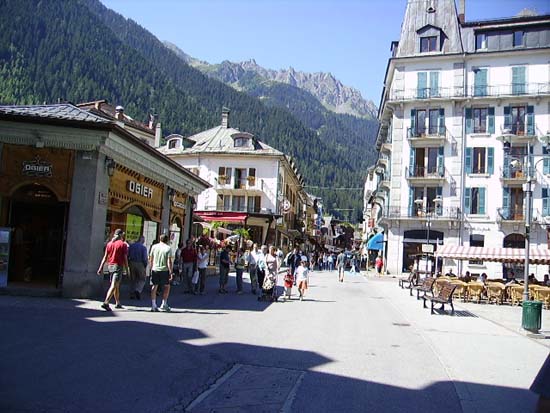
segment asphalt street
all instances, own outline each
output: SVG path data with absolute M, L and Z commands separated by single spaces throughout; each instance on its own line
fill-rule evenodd
M 306 299 L 272 303 L 258 302 L 246 286 L 246 294 L 216 294 L 216 277 L 209 279 L 207 296 L 184 295 L 178 287 L 174 288 L 170 302 L 172 313 L 149 313 L 150 300 L 122 300 L 126 308 L 108 313 L 100 309 L 98 301 L 0 296 L 0 412 L 179 412 L 494 412 L 533 412 L 536 397 L 527 390 L 548 353 L 547 343 L 531 339 L 476 314 L 468 307 L 459 307 L 455 317 L 440 313 L 433 315 L 406 291 L 398 288 L 396 279 L 380 279 L 348 274 L 344 283 L 339 283 L 335 272 L 313 272 Z

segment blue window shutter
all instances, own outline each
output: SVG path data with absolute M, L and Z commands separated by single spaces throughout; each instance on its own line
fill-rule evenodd
M 439 133 L 441 136 L 445 136 L 446 135 L 445 121 L 445 111 L 442 107 L 440 110 L 439 108 L 439 119 L 438 121 Z
M 549 216 L 550 214 L 550 205 L 549 192 L 548 188 L 542 188 L 543 212 L 542 210 L 543 217 L 544 216 Z
M 438 159 L 437 164 L 438 162 L 438 169 L 440 177 L 445 175 L 444 162 L 444 147 L 442 146 L 438 148 Z
M 503 214 L 506 219 L 510 219 L 510 188 L 503 188 Z
M 474 75 L 474 96 L 486 96 L 487 94 L 487 69 L 479 69 Z
M 511 108 L 510 106 L 506 106 L 503 108 L 504 112 L 504 128 L 507 129 L 511 129 L 512 120 L 511 113 Z
M 409 137 L 413 137 L 416 136 L 416 111 L 415 109 L 411 109 L 410 115 L 411 127 L 410 125 L 411 136 Z
M 443 206 L 442 203 L 438 203 L 436 206 L 436 214 L 438 215 L 442 215 L 443 210 Z M 441 199 L 443 198 L 442 196 L 443 188 L 441 187 L 437 187 L 436 190 L 436 196 Z
M 413 209 L 414 201 L 413 199 L 414 191 L 412 187 L 410 187 L 409 190 L 409 203 L 408 201 L 409 216 L 413 217 Z
M 493 147 L 489 147 L 488 149 L 487 147 L 487 161 L 488 169 L 487 171 L 489 175 L 492 175 L 494 172 L 494 149 Z
M 495 133 L 495 108 L 493 107 L 489 107 L 488 110 L 487 125 L 487 129 L 488 133 L 493 134 Z
M 415 176 L 415 169 L 414 171 L 415 165 L 415 150 L 414 148 L 410 148 L 410 154 L 409 173 L 409 177 L 411 176 Z
M 467 108 L 465 109 L 466 127 L 466 133 L 472 133 L 473 131 L 473 127 L 472 110 L 471 108 Z
M 529 105 L 531 106 L 527 106 L 526 116 L 527 130 L 527 135 L 532 136 L 536 135 L 535 134 L 534 112 L 534 106 Z
M 468 174 L 472 173 L 472 148 L 466 148 L 465 155 L 465 165 L 466 173 Z
M 512 68 L 512 94 L 525 94 L 525 66 L 516 66 Z
M 547 146 L 543 146 L 543 155 L 547 155 L 543 158 L 543 174 L 546 175 L 550 174 L 550 158 L 548 158 L 549 150 Z
M 426 98 L 427 96 L 427 72 L 417 72 L 417 98 Z
M 466 214 L 470 214 L 471 204 L 471 188 L 465 188 L 464 208 Z
M 430 72 L 430 97 L 439 97 L 440 93 L 439 92 L 439 73 L 437 72 Z
M 479 199 L 478 203 L 479 207 L 478 214 L 484 215 L 485 213 L 485 203 L 486 205 L 485 192 L 486 192 L 485 188 L 478 188 L 478 193 Z

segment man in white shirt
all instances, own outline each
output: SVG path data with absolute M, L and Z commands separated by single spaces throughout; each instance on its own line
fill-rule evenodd
M 257 261 L 259 253 L 258 246 L 255 242 L 252 249 L 248 255 L 248 268 L 251 286 L 251 290 L 252 294 L 256 294 L 257 280 Z
M 151 285 L 153 286 L 151 292 L 152 305 L 151 312 L 158 312 L 156 300 L 156 293 L 159 285 L 163 285 L 163 299 L 160 309 L 167 312 L 171 311 L 171 310 L 167 303 L 170 290 L 170 283 L 173 279 L 173 257 L 172 250 L 169 244 L 169 240 L 168 235 L 164 234 L 160 236 L 160 242 L 152 246 L 149 255 L 149 260 L 151 267 Z

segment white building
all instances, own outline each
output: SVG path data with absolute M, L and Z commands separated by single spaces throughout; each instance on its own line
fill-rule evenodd
M 548 138 L 550 101 L 550 16 L 524 16 L 489 21 L 465 22 L 465 1 L 460 1 L 458 14 L 454 0 L 408 0 L 400 40 L 392 44 L 379 113 L 380 126 L 377 141 L 379 156 L 376 171 L 379 176 L 375 197 L 383 207 L 373 218 L 386 229 L 388 236 L 387 264 L 389 273 L 401 273 L 413 263 L 413 257 L 422 251 L 422 244 L 431 243 L 436 250 L 443 245 L 524 248 L 525 232 L 525 209 L 522 185 L 527 182 L 528 164 L 537 166 L 530 170 L 536 181 L 533 186 L 533 224 L 531 228 L 531 245 L 547 247 L 549 236 L 545 223 L 550 214 L 550 160 L 543 160 L 542 153 L 550 153 L 541 144 Z M 522 265 L 503 264 L 477 260 L 463 261 L 444 259 L 443 269 L 454 268 L 455 272 L 487 273 L 490 278 L 500 278 L 513 269 L 517 275 L 523 273 Z M 538 277 L 549 269 L 538 265 Z
M 223 109 L 221 125 L 186 138 L 179 135 L 171 135 L 166 138 L 167 144 L 159 150 L 212 185 L 199 195 L 194 213 L 206 221 L 219 221 L 234 227 L 248 227 L 252 240 L 262 244 L 275 244 L 281 246 L 288 246 L 300 236 L 303 227 L 301 223 L 305 201 L 305 193 L 302 189 L 303 181 L 292 159 L 281 152 L 267 145 L 248 132 L 242 132 L 229 126 L 229 110 Z

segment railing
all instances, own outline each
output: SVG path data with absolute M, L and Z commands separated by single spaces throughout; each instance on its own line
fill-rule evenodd
M 389 101 L 421 100 L 426 99 L 451 98 L 481 97 L 516 96 L 534 95 L 537 96 L 550 94 L 550 82 L 544 82 L 542 83 L 514 83 L 502 85 L 471 85 L 466 90 L 460 86 L 453 87 L 423 88 L 416 88 L 393 90 L 390 92 Z
M 550 94 L 550 82 L 544 83 L 516 83 L 501 85 L 473 85 L 469 87 L 468 96 L 477 97 L 511 96 L 534 95 L 541 95 Z
M 407 138 L 409 139 L 428 138 L 426 139 L 435 138 L 445 138 L 447 130 L 445 126 L 430 126 L 428 127 L 423 127 L 407 128 Z
M 271 210 L 266 209 L 262 209 L 254 206 L 232 206 L 219 205 L 215 206 L 207 206 L 203 209 L 206 211 L 210 211 L 231 212 L 237 212 L 258 213 L 264 212 L 267 213 L 272 213 Z
M 439 179 L 445 177 L 445 168 L 439 165 L 438 166 L 428 167 L 420 166 L 406 167 L 405 176 L 408 178 L 435 178 Z
M 451 219 L 458 220 L 460 217 L 460 209 L 457 207 L 434 207 L 428 208 L 428 212 L 426 212 L 421 208 L 417 208 L 414 206 L 409 208 L 393 207 L 388 207 L 384 212 L 384 217 L 393 219 L 404 218 L 413 218 L 417 219 L 420 218 L 433 220 L 444 219 Z
M 518 121 L 514 123 L 507 123 L 505 118 L 505 124 L 501 129 L 501 133 L 505 134 L 509 134 L 517 136 L 534 136 L 536 135 L 535 131 L 538 129 L 534 123 L 530 124 L 527 124 L 526 121 Z
M 517 180 L 522 181 L 527 179 L 528 173 L 527 175 L 528 169 L 532 172 L 529 176 L 534 176 L 534 169 L 521 166 L 515 167 L 509 165 L 500 167 L 500 177 L 503 179 L 513 180 Z
M 522 207 L 512 207 L 510 208 L 498 208 L 497 211 L 499 217 L 501 221 L 525 221 L 525 209 Z
M 221 189 L 259 189 L 257 185 L 256 186 L 257 181 L 255 177 L 245 177 L 240 179 L 222 176 L 219 176 L 216 180 L 216 188 Z

